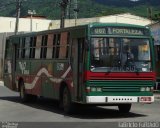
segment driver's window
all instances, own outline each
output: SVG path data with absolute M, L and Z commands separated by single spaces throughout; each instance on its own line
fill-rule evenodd
M 138 46 L 138 59 L 141 60 L 150 60 L 150 55 L 149 42 L 147 42 L 149 41 L 145 42 L 142 44 Z

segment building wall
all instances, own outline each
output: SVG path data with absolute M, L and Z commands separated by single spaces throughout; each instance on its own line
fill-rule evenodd
M 123 14 L 119 15 L 114 15 L 106 17 L 102 17 L 100 18 L 100 22 L 107 23 L 114 23 L 112 22 L 117 23 L 123 23 L 132 24 L 145 26 L 151 23 L 152 22 L 148 19 L 133 15 L 129 14 Z
M 148 19 L 133 15 L 132 15 L 128 13 L 125 14 L 117 15 L 106 16 L 100 17 L 87 18 L 77 19 L 78 20 L 74 19 L 66 19 L 65 22 L 65 27 L 75 26 L 78 25 L 82 25 L 95 22 L 108 23 L 123 23 L 132 24 L 145 26 L 152 23 L 151 22 L 149 19 Z M 60 27 L 60 20 L 53 20 L 50 26 L 50 29 L 56 29 Z
M 0 29 L 1 27 L 0 31 L 1 33 L 6 32 L 14 32 L 15 30 L 15 28 L 16 18 L 4 17 L 0 17 Z M 47 30 L 51 21 L 52 20 L 40 19 L 32 19 L 32 31 L 38 31 Z M 25 32 L 23 31 L 30 32 L 31 30 L 31 19 L 25 18 L 20 18 L 19 21 L 19 27 L 18 31 L 21 32 L 21 31 Z
M 151 21 L 145 18 L 144 18 L 137 16 L 126 13 L 127 14 L 115 15 L 99 17 L 88 18 L 74 19 L 66 19 L 65 22 L 65 27 L 75 26 L 78 25 L 82 25 L 94 22 L 111 23 L 126 23 L 130 24 L 143 25 L 143 26 L 147 25 L 151 23 Z M 32 18 L 32 20 L 29 18 L 20 18 L 19 21 L 19 32 L 30 32 L 31 30 L 31 20 L 32 22 L 32 31 L 41 31 L 51 29 L 55 29 L 60 28 L 60 20 L 56 20 L 38 19 Z M 14 32 L 15 30 L 15 26 L 16 18 L 6 17 L 0 17 L 0 33 L 7 32 Z
M 4 56 L 5 46 L 6 37 L 7 37 L 14 34 L 15 28 L 16 18 L 6 17 L 0 17 L 0 79 L 2 79 L 3 69 L 3 60 Z M 41 19 L 34 19 L 33 17 L 32 22 L 32 31 L 40 31 L 47 30 L 49 27 L 49 23 L 50 25 L 51 20 Z M 19 26 L 18 31 L 21 32 L 30 32 L 31 30 L 31 19 L 29 18 L 20 18 L 19 21 Z
M 150 25 L 151 30 L 154 40 L 154 44 L 156 45 L 160 45 L 160 22 L 155 23 Z
M 79 19 L 75 20 L 77 19 L 66 19 L 65 22 L 65 27 L 70 27 L 80 25 L 84 25 L 89 23 L 98 22 L 99 22 L 99 18 L 83 18 Z M 51 24 L 50 25 L 50 29 L 56 29 L 60 28 L 60 20 L 53 20 Z

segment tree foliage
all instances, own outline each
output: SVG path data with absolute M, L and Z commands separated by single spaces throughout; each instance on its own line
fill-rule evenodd
M 160 0 L 140 0 L 136 2 L 132 2 L 129 0 L 77 0 L 78 2 L 78 7 L 79 11 L 78 14 L 78 18 L 86 18 L 90 17 L 103 16 L 116 14 L 123 13 L 130 13 L 145 17 L 149 16 L 148 15 L 147 10 L 148 7 L 152 8 L 152 11 L 153 15 L 157 13 L 160 13 L 159 9 L 160 7 Z M 61 13 L 59 3 L 62 1 L 60 0 L 26 0 L 28 1 L 21 0 L 22 4 L 21 9 L 21 17 L 26 16 L 29 9 L 30 10 L 36 10 L 37 15 L 43 15 L 50 19 L 60 19 L 60 15 Z M 0 15 L 3 16 L 16 16 L 16 0 L 0 0 Z M 72 3 L 69 10 L 70 10 L 70 14 L 69 12 L 71 18 L 74 18 L 74 3 Z M 70 0 L 72 1 L 74 0 Z

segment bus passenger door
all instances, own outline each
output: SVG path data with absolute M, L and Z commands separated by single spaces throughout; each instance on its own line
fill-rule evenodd
M 83 61 L 83 52 L 84 48 L 83 47 L 83 43 L 84 39 L 82 38 L 78 38 L 80 39 L 73 39 L 72 46 L 72 58 L 73 62 L 72 60 L 73 64 L 72 62 L 73 76 L 73 80 L 74 90 L 76 98 L 76 100 L 79 100 L 77 101 L 81 100 L 82 96 L 81 91 L 82 93 L 82 86 L 83 82 L 82 84 L 83 78 L 83 64 L 84 66 Z

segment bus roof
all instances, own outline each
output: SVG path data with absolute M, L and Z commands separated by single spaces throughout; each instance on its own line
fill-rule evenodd
M 122 27 L 120 26 L 125 27 L 135 27 L 144 28 L 148 28 L 148 27 L 140 25 L 131 24 L 121 23 L 104 23 L 94 22 L 96 23 L 91 23 L 87 25 L 93 26 L 97 26 L 98 27 L 103 26 L 101 27 L 106 26 L 116 26 L 119 27 L 117 26 Z
M 138 28 L 136 27 L 140 28 L 144 28 L 149 29 L 149 27 L 137 25 L 131 24 L 117 23 L 107 23 L 93 22 L 95 23 L 91 23 L 83 25 L 76 26 L 63 28 L 55 29 L 41 31 L 35 32 L 31 32 L 15 35 L 9 36 L 12 37 L 27 36 L 32 36 L 40 34 L 51 33 L 56 32 L 67 31 L 77 29 L 82 28 L 86 29 L 84 28 L 99 27 L 110 26 L 125 27 L 129 27 Z

